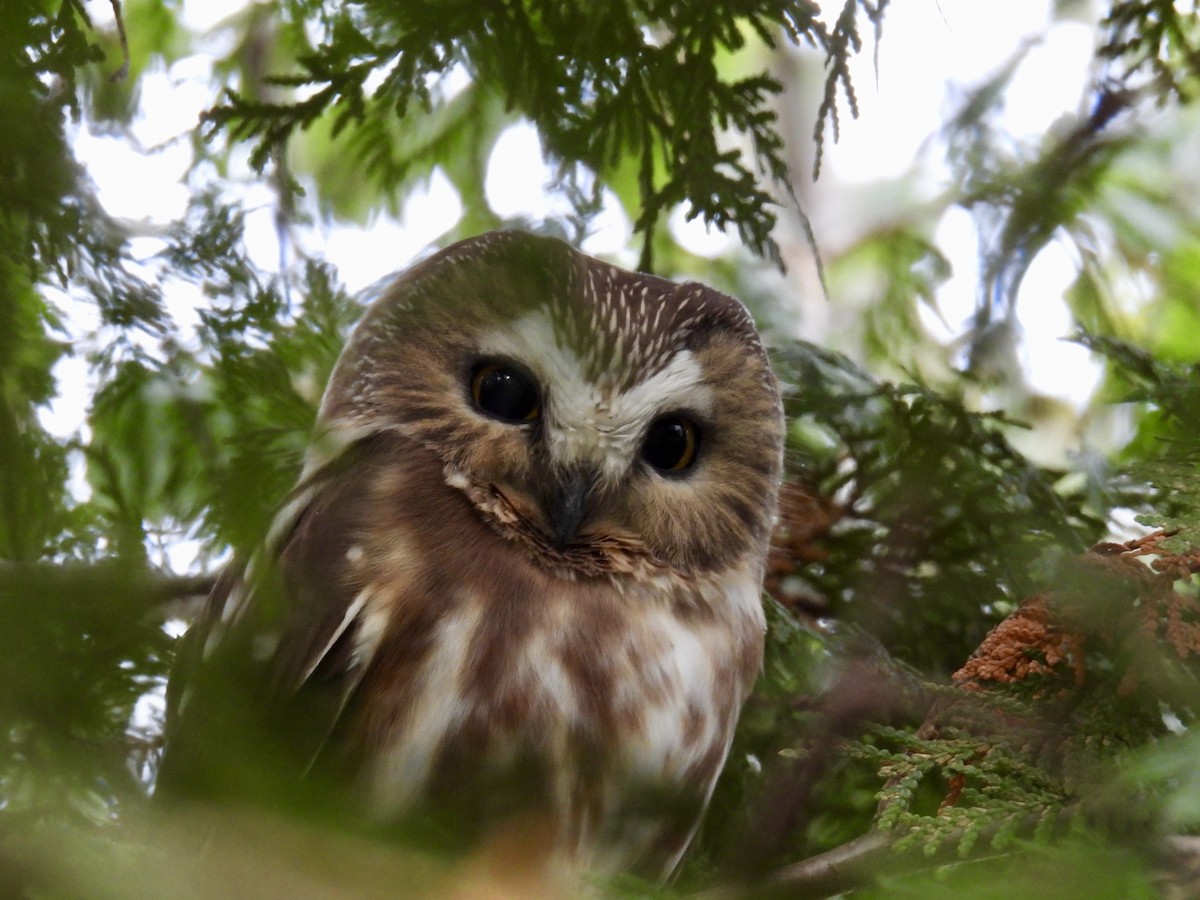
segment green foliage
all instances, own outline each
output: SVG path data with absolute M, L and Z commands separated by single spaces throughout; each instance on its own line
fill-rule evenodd
M 1046 770 L 1001 745 L 981 750 L 978 734 L 946 734 L 935 739 L 918 740 L 909 732 L 896 729 L 877 729 L 872 736 L 877 743 L 864 743 L 849 752 L 879 764 L 879 777 L 886 783 L 879 795 L 881 810 L 876 826 L 901 835 L 893 847 L 898 851 L 916 850 L 932 856 L 942 849 L 942 842 L 951 842 L 958 857 L 969 857 L 980 841 L 994 850 L 1010 849 L 1018 834 L 1041 836 L 1052 830 L 1069 799 L 1059 782 L 1048 776 Z M 935 809 L 920 810 L 919 795 L 930 779 L 939 782 L 944 793 L 948 784 L 962 784 L 953 803 Z M 926 800 L 934 792 L 926 790 Z
M 945 353 L 939 350 L 931 353 L 925 343 L 925 330 L 918 311 L 919 305 L 936 311 L 936 291 L 951 274 L 951 266 L 938 247 L 926 236 L 927 222 L 891 225 L 880 229 L 834 260 L 826 269 L 828 289 L 833 296 L 864 295 L 871 299 L 864 312 L 862 326 L 862 344 L 871 358 L 888 359 L 895 369 L 918 376 L 931 368 L 943 371 Z M 930 366 L 936 360 L 940 365 Z
M 199 524 L 200 534 L 222 546 L 252 547 L 260 539 L 273 511 L 298 475 L 323 387 L 359 308 L 346 297 L 326 267 L 309 262 L 297 287 L 303 297 L 290 300 L 278 279 L 262 276 L 243 254 L 241 213 L 203 194 L 162 253 L 174 272 L 204 284 L 213 304 L 202 312 L 196 351 L 175 347 L 165 361 L 136 357 L 115 361 L 104 389 L 97 394 L 91 418 L 94 435 L 88 449 L 95 505 L 140 547 L 146 525 Z
M 1123 451 L 1129 476 L 1153 489 L 1153 496 L 1138 504 L 1145 524 L 1157 527 L 1167 527 L 1179 533 L 1179 543 L 1191 546 L 1200 542 L 1200 443 L 1194 425 L 1200 412 L 1200 384 L 1197 364 L 1166 361 L 1125 341 L 1099 335 L 1081 334 L 1078 340 L 1109 359 L 1111 369 L 1108 389 L 1115 402 L 1137 404 L 1143 410 L 1136 433 Z
M 1104 842 L 1084 838 L 1053 847 L 1035 847 L 1019 855 L 995 855 L 971 865 L 952 865 L 911 875 L 885 878 L 879 887 L 862 892 L 863 897 L 916 898 L 923 900 L 946 900 L 967 896 L 981 900 L 1005 900 L 1014 896 L 1044 896 L 1048 890 L 1063 900 L 1150 900 L 1161 897 L 1161 880 L 1147 871 L 1136 854 L 1116 850 Z
M 451 98 L 432 108 L 417 124 L 389 115 L 365 115 L 347 135 L 341 135 L 330 117 L 321 118 L 296 145 L 293 159 L 298 170 L 310 171 L 323 187 L 322 198 L 332 212 L 345 218 L 362 221 L 376 208 L 381 191 L 389 210 L 397 214 L 409 187 L 429 177 L 439 166 L 463 195 L 467 216 L 459 228 L 464 234 L 485 231 L 501 223 L 489 210 L 482 189 L 489 151 L 503 127 L 514 119 L 496 94 L 472 82 Z M 362 166 L 344 166 L 346 151 Z
M 812 44 L 825 69 L 815 80 L 816 166 L 842 109 L 858 114 L 849 64 L 889 4 L 739 0 L 701 5 L 632 0 L 610 3 L 284 0 L 251 5 L 221 25 L 208 46 L 184 28 L 173 0 L 124 0 L 119 6 L 128 40 L 90 27 L 98 6 L 74 0 L 6 0 L 0 9 L 0 565 L 0 894 L 158 896 L 181 887 L 177 866 L 203 822 L 164 820 L 162 843 L 142 844 L 124 827 L 141 805 L 140 767 L 153 755 L 153 722 L 131 727 L 132 709 L 163 680 L 173 650 L 159 623 L 187 611 L 232 548 L 253 548 L 298 471 L 321 390 L 358 308 L 318 258 L 263 272 L 246 252 L 240 159 L 271 176 L 284 248 L 316 213 L 368 221 L 382 209 L 399 214 L 413 189 L 437 170 L 449 176 L 466 208 L 459 235 L 498 225 L 483 188 L 491 150 L 503 128 L 523 118 L 535 126 L 573 212 L 543 227 L 582 236 L 605 188 L 617 195 L 642 234 L 642 264 L 718 283 L 750 300 L 779 292 L 743 255 L 705 262 L 682 251 L 662 223 L 675 208 L 736 233 L 754 254 L 777 256 L 777 210 L 792 190 L 794 141 L 779 113 L 795 45 Z M 776 357 L 791 421 L 788 476 L 821 501 L 829 521 L 805 538 L 799 609 L 770 602 L 766 663 L 680 889 L 748 879 L 882 831 L 893 845 L 859 871 L 868 896 L 989 896 L 1003 889 L 1071 896 L 1147 896 L 1171 832 L 1198 828 L 1194 738 L 1166 735 L 1166 724 L 1194 725 L 1200 692 L 1190 648 L 1195 580 L 1180 570 L 1174 589 L 1183 600 L 1150 600 L 1079 570 L 1078 554 L 1103 535 L 1115 507 L 1180 530 L 1161 553 L 1200 545 L 1197 362 L 1200 214 L 1193 156 L 1200 31 L 1184 3 L 1114 0 L 1099 25 L 1098 72 L 1085 109 L 1036 141 L 1016 142 L 999 127 L 1005 92 L 1022 56 L 968 95 L 941 132 L 954 184 L 930 202 L 893 187 L 872 195 L 896 209 L 826 259 L 831 306 L 855 290 L 864 298 L 855 359 L 780 337 Z M 1020 373 L 951 375 L 953 348 L 932 341 L 919 315 L 951 272 L 931 233 L 943 211 L 964 207 L 980 227 L 983 280 L 966 356 L 980 364 L 989 340 L 1016 341 L 1015 312 L 1025 272 L 1050 241 L 1068 239 L 1082 263 L 1068 298 L 1087 347 L 1107 361 L 1105 391 L 1079 421 L 1122 413 L 1130 438 L 1048 469 L 1017 453 L 1009 441 L 1038 404 L 984 413 Z M 144 78 L 175 60 L 216 47 L 213 101 L 187 177 L 193 199 L 183 219 L 166 228 L 116 221 L 103 210 L 71 148 L 74 128 L 124 135 L 137 116 Z M 272 884 L 291 885 L 295 870 L 324 885 L 361 861 L 349 883 L 364 890 L 447 877 L 421 861 L 317 827 L 252 821 L 231 830 L 226 852 Z M 1060 615 L 1084 640 L 1085 686 L 1059 673 L 990 690 L 969 702 L 944 682 L 1024 599 L 1054 588 Z M 41 423 L 57 389 L 55 365 L 84 357 L 98 383 L 82 433 L 56 438 Z M 167 550 L 184 537 L 201 544 L 195 571 L 171 571 Z M 199 325 L 182 329 L 167 302 L 191 296 Z M 91 332 L 62 313 L 80 302 L 97 312 Z M 605 885 L 622 896 L 654 895 L 644 884 Z M 1047 663 L 1043 649 L 1024 645 L 1018 661 Z
M 943 676 L 957 668 L 982 638 L 985 630 L 1039 587 L 1034 565 L 1050 547 L 1079 552 L 1101 535 L 1103 509 L 1087 508 L 1085 491 L 1063 492 L 1060 473 L 1038 468 L 1014 450 L 1005 439 L 1003 415 L 968 412 L 960 399 L 916 385 L 890 385 L 877 382 L 840 355 L 795 343 L 779 355 L 779 372 L 788 388 L 786 403 L 794 435 L 789 463 L 797 479 L 838 502 L 838 526 L 823 538 L 826 561 L 808 567 L 803 574 L 837 617 L 862 625 L 902 659 Z
M 1098 52 L 1099 58 L 1112 61 L 1124 80 L 1141 80 L 1163 100 L 1172 99 L 1186 102 L 1195 98 L 1200 72 L 1200 31 L 1195 14 L 1195 4 L 1189 14 L 1184 5 L 1163 0 L 1119 0 L 1114 2 L 1101 23 L 1109 30 Z
M 6 726 L 0 738 L 0 786 L 8 824 L 65 820 L 77 825 L 96 825 L 111 821 L 117 798 L 137 797 L 141 789 L 131 762 L 131 749 L 139 756 L 145 751 L 125 733 L 135 702 L 166 674 L 170 643 L 152 614 L 151 599 L 160 596 L 158 578 L 115 562 L 100 566 L 3 563 L 0 567 L 0 717 Z
M 1011 856 L 1005 867 L 1016 872 L 1037 864 L 1051 845 L 1061 852 L 1083 852 L 1106 841 L 1125 851 L 1158 854 L 1163 828 L 1189 826 L 1192 787 L 1183 756 L 1192 741 L 1167 737 L 1167 710 L 1177 731 L 1194 725 L 1200 686 L 1196 649 L 1195 550 L 1171 555 L 1160 537 L 1106 546 L 1064 562 L 1046 579 L 1055 589 L 1029 602 L 992 632 L 954 679 L 954 688 L 925 686 L 935 699 L 919 729 L 876 726 L 846 747 L 847 755 L 875 766 L 880 784 L 876 829 L 891 836 L 888 853 L 933 861 L 985 859 L 964 867 L 963 884 L 986 877 L 988 855 Z M 879 869 L 897 871 L 896 864 L 877 860 Z
M 636 170 L 635 228 L 645 233 L 641 266 L 649 269 L 655 228 L 677 204 L 688 203 L 689 214 L 719 228 L 733 227 L 751 250 L 780 261 L 772 234 L 775 200 L 761 184 L 757 169 L 776 185 L 787 186 L 788 174 L 772 102 L 783 86 L 765 71 L 728 81 L 718 66 L 722 55 L 744 51 L 752 38 L 773 49 L 781 38 L 820 45 L 830 64 L 816 131 L 819 144 L 826 118 L 836 123 L 839 89 L 855 107 L 846 60 L 862 46 L 857 22 L 860 9 L 878 26 L 885 4 L 846 2 L 832 30 L 821 23 L 817 4 L 782 0 L 689 6 L 630 0 L 591 7 L 531 1 L 521 3 L 424 1 L 407 3 L 297 4 L 297 12 L 309 17 L 320 11 L 325 40 L 297 59 L 301 73 L 272 78 L 276 85 L 307 89 L 304 99 L 266 100 L 244 92 L 228 94 L 225 104 L 209 113 L 210 134 L 224 129 L 235 140 L 254 139 L 253 163 L 260 171 L 295 133 L 327 117 L 330 140 L 347 128 L 358 131 L 349 144 L 386 195 L 429 170 L 431 150 L 446 149 L 448 142 L 472 147 L 465 157 L 481 163 L 503 118 L 454 115 L 452 105 L 464 110 L 502 106 L 531 120 L 578 201 L 577 211 L 628 164 Z M 437 82 L 460 65 L 473 77 L 473 87 L 465 102 L 445 98 Z M 749 146 L 748 154 L 721 138 L 730 131 Z M 404 120 L 400 140 L 391 132 Z

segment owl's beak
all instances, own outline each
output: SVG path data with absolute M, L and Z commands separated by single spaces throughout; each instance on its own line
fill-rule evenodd
M 596 472 L 586 468 L 571 468 L 555 474 L 547 487 L 543 501 L 543 508 L 549 528 L 552 544 L 558 550 L 563 550 L 575 535 L 589 511 L 589 499 L 597 479 Z

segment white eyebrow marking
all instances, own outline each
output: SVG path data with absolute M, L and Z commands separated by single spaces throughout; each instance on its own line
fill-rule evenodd
M 689 409 L 702 416 L 711 414 L 714 403 L 711 387 L 705 383 L 701 366 L 691 351 L 681 350 L 667 359 L 659 369 L 623 391 L 615 389 L 607 377 L 599 384 L 587 378 L 586 360 L 558 342 L 548 311 L 535 310 L 486 336 L 480 345 L 481 352 L 509 356 L 527 366 L 546 388 L 546 434 L 553 460 L 566 465 L 585 460 L 600 465 L 607 478 L 619 478 L 629 467 L 645 430 L 655 416 L 668 409 Z M 618 366 L 624 357 L 614 357 L 613 364 Z

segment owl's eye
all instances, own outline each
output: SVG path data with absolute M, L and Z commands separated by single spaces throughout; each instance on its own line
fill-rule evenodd
M 540 413 L 540 399 L 537 385 L 529 375 L 518 369 L 498 363 L 487 363 L 476 366 L 472 371 L 470 382 L 471 396 L 476 406 L 486 414 L 506 422 L 517 423 L 531 422 L 537 419 Z
M 700 431 L 695 423 L 679 414 L 660 417 L 651 424 L 641 449 L 641 458 L 660 473 L 677 473 L 685 471 L 693 465 L 697 457 L 700 441 Z

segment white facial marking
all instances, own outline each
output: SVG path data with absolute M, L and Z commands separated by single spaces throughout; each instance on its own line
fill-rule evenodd
M 548 313 L 538 310 L 485 337 L 480 346 L 484 353 L 508 357 L 528 367 L 545 389 L 546 433 L 553 459 L 564 465 L 585 461 L 600 466 L 605 476 L 613 480 L 624 475 L 650 422 L 657 415 L 675 409 L 693 410 L 700 415 L 710 414 L 713 404 L 711 388 L 704 383 L 700 365 L 689 351 L 679 351 L 659 371 L 621 392 L 610 384 L 591 382 L 586 375 L 584 363 L 572 350 L 559 345 Z M 621 359 L 609 360 L 611 366 L 619 367 Z

